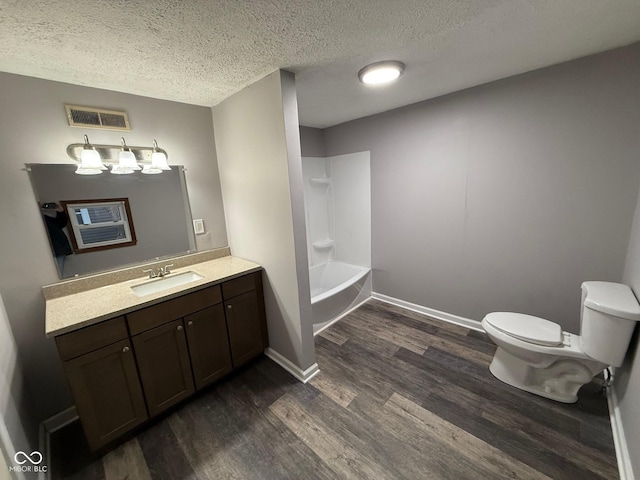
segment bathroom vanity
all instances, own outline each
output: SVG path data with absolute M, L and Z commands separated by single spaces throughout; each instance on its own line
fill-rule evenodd
M 187 268 L 199 273 L 200 280 L 140 298 L 130 293 L 132 283 L 140 284 L 140 279 L 123 282 L 58 298 L 47 300 L 47 335 L 54 337 L 89 445 L 94 450 L 140 425 L 261 354 L 268 345 L 262 286 L 262 269 L 256 264 L 232 257 L 223 258 L 193 265 Z M 61 310 L 66 303 L 72 317 L 65 320 Z M 94 304 L 82 307 L 83 300 L 94 298 Z M 99 296 L 111 298 L 100 307 Z M 109 302 L 113 307 L 111 314 L 105 313 Z M 55 328 L 56 320 L 65 322 Z

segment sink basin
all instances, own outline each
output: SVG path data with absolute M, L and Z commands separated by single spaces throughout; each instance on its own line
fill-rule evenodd
M 140 297 L 160 292 L 182 285 L 202 279 L 202 276 L 192 271 L 175 274 L 170 274 L 164 278 L 150 280 L 144 283 L 133 286 L 130 287 L 135 294 Z

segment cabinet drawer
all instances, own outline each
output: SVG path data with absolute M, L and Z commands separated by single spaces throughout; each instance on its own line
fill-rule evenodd
M 262 275 L 260 271 L 227 281 L 222 284 L 222 293 L 224 298 L 228 299 L 256 289 L 256 275 Z
M 59 353 L 62 360 L 68 360 L 83 354 L 91 352 L 108 345 L 115 343 L 128 337 L 127 329 L 124 317 L 117 317 L 67 334 L 61 335 L 56 337 L 56 342 Z
M 159 304 L 134 312 L 127 314 L 127 322 L 132 336 L 185 316 L 213 305 L 221 303 L 222 298 L 219 284 L 202 290 L 169 300 Z

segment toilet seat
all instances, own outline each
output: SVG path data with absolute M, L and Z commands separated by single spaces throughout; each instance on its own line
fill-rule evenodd
M 524 314 L 508 312 L 494 312 L 485 316 L 485 321 L 498 330 L 507 335 L 532 344 L 552 347 L 561 345 L 563 340 L 562 331 L 560 325 L 542 318 Z

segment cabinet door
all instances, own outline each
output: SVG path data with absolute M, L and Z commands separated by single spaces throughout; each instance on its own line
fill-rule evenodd
M 63 363 L 90 448 L 94 450 L 144 422 L 148 417 L 135 363 L 129 340 L 123 340 Z
M 199 389 L 213 382 L 232 370 L 231 356 L 223 305 L 218 304 L 185 317 L 184 321 L 186 328 L 188 342 L 196 389 Z
M 132 337 L 133 344 L 143 389 L 150 416 L 155 415 L 184 399 L 195 391 L 192 376 L 186 339 L 182 320 L 179 319 Z
M 265 341 L 263 337 L 263 323 L 264 321 L 258 299 L 258 295 L 256 291 L 251 291 L 225 301 L 225 310 L 233 363 L 235 368 L 262 353 L 265 347 Z

